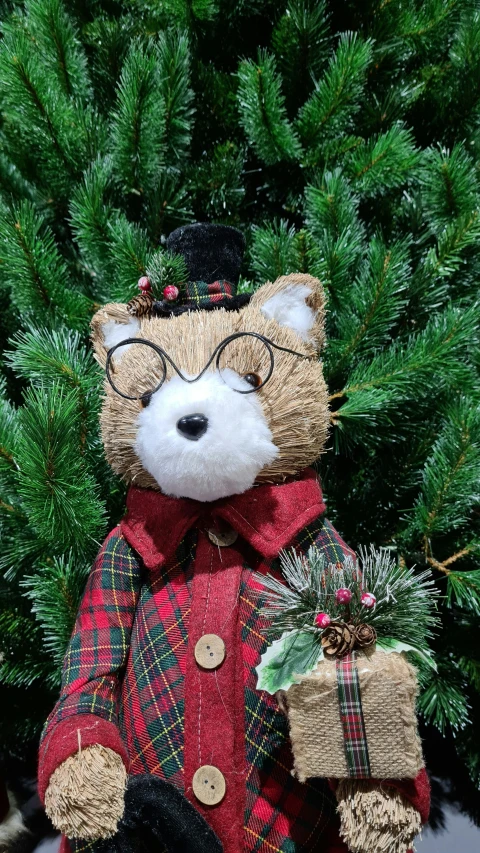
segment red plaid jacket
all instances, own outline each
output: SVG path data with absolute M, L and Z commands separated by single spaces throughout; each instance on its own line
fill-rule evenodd
M 256 690 L 256 667 L 264 648 L 261 587 L 255 582 L 252 570 L 262 573 L 277 571 L 276 559 L 281 548 L 293 545 L 303 553 L 314 543 L 333 564 L 351 552 L 325 517 L 321 490 L 313 472 L 308 470 L 300 480 L 281 486 L 259 486 L 242 495 L 207 505 L 165 497 L 157 492 L 131 488 L 126 519 L 106 538 L 89 578 L 65 660 L 61 696 L 49 718 L 42 737 L 39 768 L 39 788 L 42 798 L 52 772 L 81 746 L 98 742 L 117 751 L 123 758 L 130 774 L 153 773 L 180 787 L 219 834 L 226 853 L 290 853 L 313 851 L 343 853 L 347 850 L 338 837 L 336 819 L 329 789 L 321 779 L 301 784 L 293 776 L 287 722 L 274 697 Z M 192 778 L 196 768 L 208 764 L 216 765 L 226 778 L 227 790 L 223 801 L 215 807 L 202 807 L 192 792 Z M 227 655 L 220 669 L 201 671 L 192 653 L 197 639 L 208 632 L 222 635 Z M 204 531 L 223 521 L 240 534 L 232 547 L 214 547 Z M 72 846 L 79 852 L 95 845 L 76 841 Z

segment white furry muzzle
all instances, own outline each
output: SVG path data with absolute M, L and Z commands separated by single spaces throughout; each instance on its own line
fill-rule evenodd
M 199 380 L 190 384 L 176 376 L 166 383 L 153 395 L 149 404 L 139 415 L 135 450 L 144 467 L 154 478 L 163 492 L 176 497 L 186 497 L 205 502 L 244 492 L 251 487 L 260 471 L 278 456 L 278 448 L 272 443 L 272 436 L 260 402 L 255 393 L 241 394 L 233 389 L 245 390 L 249 387 L 239 375 L 230 370 L 222 372 L 227 382 L 217 373 L 207 373 Z M 202 415 L 208 422 L 204 433 L 196 440 L 188 439 L 177 427 L 180 420 L 194 414 Z

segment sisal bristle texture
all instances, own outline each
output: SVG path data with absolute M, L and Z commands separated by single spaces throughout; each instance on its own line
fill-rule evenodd
M 69 838 L 96 840 L 110 837 L 116 832 L 118 824 L 124 813 L 124 795 L 127 778 L 125 766 L 119 755 L 112 750 L 97 744 L 87 747 L 64 761 L 52 774 L 45 796 L 45 810 L 56 829 Z
M 373 787 L 371 782 L 359 780 L 340 780 L 336 793 L 341 824 L 340 833 L 351 853 L 406 853 L 413 848 L 413 843 L 420 830 L 421 820 L 418 812 L 401 793 L 392 788 L 377 786 Z

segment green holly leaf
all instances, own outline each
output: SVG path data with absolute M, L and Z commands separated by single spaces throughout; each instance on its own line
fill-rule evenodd
M 383 637 L 381 638 L 377 638 L 376 645 L 388 654 L 388 653 L 395 652 L 399 653 L 404 652 L 414 654 L 418 656 L 433 669 L 436 671 L 437 667 L 430 649 L 425 648 L 421 649 L 412 645 L 390 637 Z
M 299 631 L 292 631 L 284 634 L 280 639 L 273 642 L 262 656 L 261 661 L 256 670 L 258 676 L 257 689 L 266 691 L 272 695 L 279 690 L 286 690 L 302 676 L 309 674 L 324 655 L 319 636 L 313 632 Z

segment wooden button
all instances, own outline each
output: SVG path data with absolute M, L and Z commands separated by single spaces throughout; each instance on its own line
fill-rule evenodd
M 195 772 L 192 782 L 193 791 L 197 799 L 203 804 L 212 806 L 220 803 L 224 799 L 226 788 L 225 778 L 219 769 L 214 766 L 206 765 L 201 767 Z
M 221 547 L 226 547 L 231 545 L 238 539 L 238 533 L 232 528 L 226 528 L 223 530 L 210 529 L 206 532 L 212 544 Z
M 215 669 L 222 663 L 225 657 L 225 645 L 223 641 L 218 635 L 212 634 L 206 634 L 197 641 L 194 652 L 195 658 L 197 662 L 202 668 L 209 669 Z

